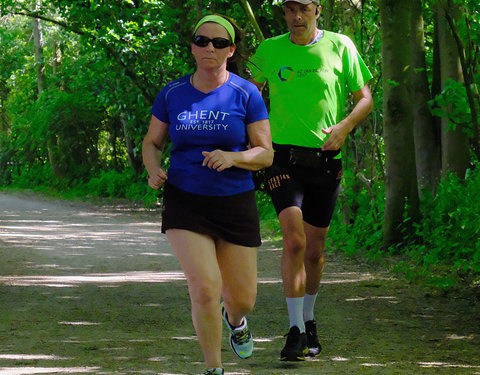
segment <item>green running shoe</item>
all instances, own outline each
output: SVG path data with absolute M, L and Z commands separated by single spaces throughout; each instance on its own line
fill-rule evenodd
M 231 348 L 236 355 L 241 358 L 245 359 L 251 356 L 253 351 L 253 339 L 248 326 L 246 317 L 243 318 L 243 324 L 239 327 L 233 328 L 228 321 L 227 313 L 224 307 L 222 301 L 221 307 L 222 315 L 225 322 L 230 332 L 229 340 Z
M 222 368 L 212 368 L 205 370 L 205 371 L 203 375 L 223 375 L 224 373 L 224 369 Z

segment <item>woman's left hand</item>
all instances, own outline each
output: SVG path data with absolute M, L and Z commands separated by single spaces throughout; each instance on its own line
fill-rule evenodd
M 206 166 L 211 169 L 214 169 L 220 172 L 224 170 L 233 166 L 234 162 L 231 152 L 226 152 L 218 149 L 210 152 L 206 151 L 203 151 L 202 154 L 205 157 L 203 161 L 202 166 Z

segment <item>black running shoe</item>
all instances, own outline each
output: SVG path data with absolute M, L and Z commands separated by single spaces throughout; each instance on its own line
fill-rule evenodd
M 307 355 L 313 357 L 315 357 L 319 355 L 322 349 L 322 347 L 320 343 L 319 342 L 317 334 L 316 322 L 315 320 L 312 320 L 305 322 L 306 331 L 307 345 L 309 351 Z
M 301 361 L 305 360 L 305 356 L 308 352 L 307 341 L 306 333 L 300 333 L 298 326 L 293 326 L 285 336 L 287 337 L 286 343 L 281 353 L 281 361 Z

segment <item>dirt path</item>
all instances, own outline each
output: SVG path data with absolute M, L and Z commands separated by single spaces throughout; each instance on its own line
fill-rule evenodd
M 165 236 L 160 233 L 159 212 L 54 200 L 31 195 L 0 193 L 0 374 L 80 373 L 103 374 L 156 374 L 165 375 L 200 374 L 203 368 L 201 355 L 190 319 L 189 302 L 185 281 Z M 336 253 L 330 255 L 318 302 L 318 322 L 324 350 L 320 358 L 302 363 L 285 363 L 278 360 L 288 322 L 279 273 L 280 243 L 266 241 L 259 251 L 259 291 L 256 308 L 248 319 L 256 341 L 254 357 L 241 362 L 231 353 L 224 333 L 224 364 L 228 374 L 284 375 L 323 374 L 480 374 L 480 332 L 477 306 L 460 297 L 438 295 L 426 289 L 395 279 L 393 275 Z

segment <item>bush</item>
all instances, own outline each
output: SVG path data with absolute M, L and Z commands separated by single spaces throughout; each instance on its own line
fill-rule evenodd
M 416 224 L 417 234 L 423 243 L 410 249 L 409 253 L 412 259 L 425 268 L 442 264 L 450 266 L 453 270 L 480 275 L 480 201 L 477 196 L 480 189 L 480 173 L 477 169 L 468 173 L 466 179 L 462 181 L 452 174 L 440 183 L 437 196 L 427 195 L 422 201 L 423 220 Z
M 474 283 L 480 281 L 480 201 L 477 196 L 480 189 L 480 171 L 475 169 L 468 172 L 465 181 L 451 175 L 442 180 L 435 196 L 428 192 L 424 192 L 421 202 L 422 220 L 414 225 L 416 232 L 414 236 L 405 237 L 405 241 L 388 250 L 382 249 L 382 220 L 384 208 L 384 187 L 381 183 L 372 187 L 376 199 L 374 201 L 365 188 L 355 192 L 348 185 L 342 192 L 331 226 L 328 239 L 333 248 L 338 249 L 349 255 L 360 254 L 370 259 L 400 254 L 401 260 L 395 269 L 412 278 L 420 278 L 429 285 L 442 288 L 448 288 L 459 282 Z M 344 209 L 347 204 L 347 209 L 354 210 L 351 222 L 344 223 Z M 351 186 L 352 182 L 347 176 L 344 182 Z

